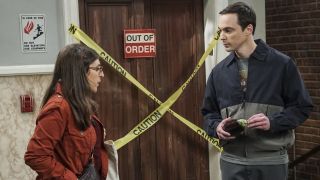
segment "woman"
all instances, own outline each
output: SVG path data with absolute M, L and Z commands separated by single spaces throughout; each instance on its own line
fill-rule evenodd
M 81 179 L 81 176 L 90 163 L 93 164 L 101 179 L 106 179 L 108 168 L 108 160 L 107 153 L 103 146 L 104 136 L 104 130 L 103 126 L 96 116 L 96 103 L 91 96 L 96 92 L 100 82 L 104 75 L 98 56 L 92 49 L 80 44 L 72 44 L 65 47 L 59 52 L 55 66 L 52 82 L 47 90 L 42 102 L 42 108 L 37 118 L 35 131 L 28 145 L 25 155 L 25 163 L 38 173 L 37 179 L 67 179 L 65 180 Z

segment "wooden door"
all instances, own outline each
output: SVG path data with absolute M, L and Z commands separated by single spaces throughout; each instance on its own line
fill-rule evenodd
M 132 75 L 161 101 L 165 101 L 171 94 L 187 80 L 204 51 L 203 40 L 203 6 L 202 1 L 196 0 L 79 0 L 81 28 Z M 207 142 L 170 114 L 168 112 L 157 124 L 118 151 L 119 155 L 119 163 L 120 179 L 125 180 L 205 180 L 209 178 Z M 104 78 L 96 98 L 99 105 L 99 115 L 107 130 L 107 138 L 115 140 L 122 137 L 149 114 L 159 106 L 104 62 Z M 155 58 L 124 59 L 123 46 L 123 31 L 127 28 L 132 29 L 155 28 L 157 37 L 157 54 Z M 202 67 L 185 91 L 171 109 L 202 128 L 202 120 L 200 109 L 204 92 L 205 82 L 204 66 Z

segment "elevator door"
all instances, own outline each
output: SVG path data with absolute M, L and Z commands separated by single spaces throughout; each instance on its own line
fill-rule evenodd
M 159 99 L 163 102 L 180 86 L 187 80 L 204 51 L 203 28 L 203 2 L 198 0 L 79 0 L 80 16 L 80 25 L 83 30 L 135 78 Z M 157 124 L 119 150 L 119 163 L 120 179 L 125 180 L 208 180 L 209 176 L 207 142 L 170 114 L 166 113 Z M 158 107 L 151 99 L 112 68 L 107 63 L 103 63 L 105 76 L 96 97 L 99 107 L 99 115 L 107 131 L 108 139 L 116 140 L 126 135 L 129 131 L 149 114 Z M 181 96 L 172 107 L 173 110 L 198 126 L 202 127 L 202 117 L 200 113 L 205 84 L 205 71 L 203 66 Z M 156 28 L 157 53 L 155 58 L 124 59 L 123 29 L 142 29 L 145 28 Z

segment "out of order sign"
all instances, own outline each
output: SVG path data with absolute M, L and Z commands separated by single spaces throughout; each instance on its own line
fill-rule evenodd
M 156 55 L 156 30 L 154 29 L 125 29 L 124 32 L 124 52 L 125 58 L 134 58 L 151 57 L 155 57 Z

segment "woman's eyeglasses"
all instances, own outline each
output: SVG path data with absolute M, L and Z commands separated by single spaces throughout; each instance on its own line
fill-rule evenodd
M 90 67 L 88 68 L 96 71 L 99 73 L 102 73 L 103 71 L 103 66 L 99 65 L 95 67 Z

